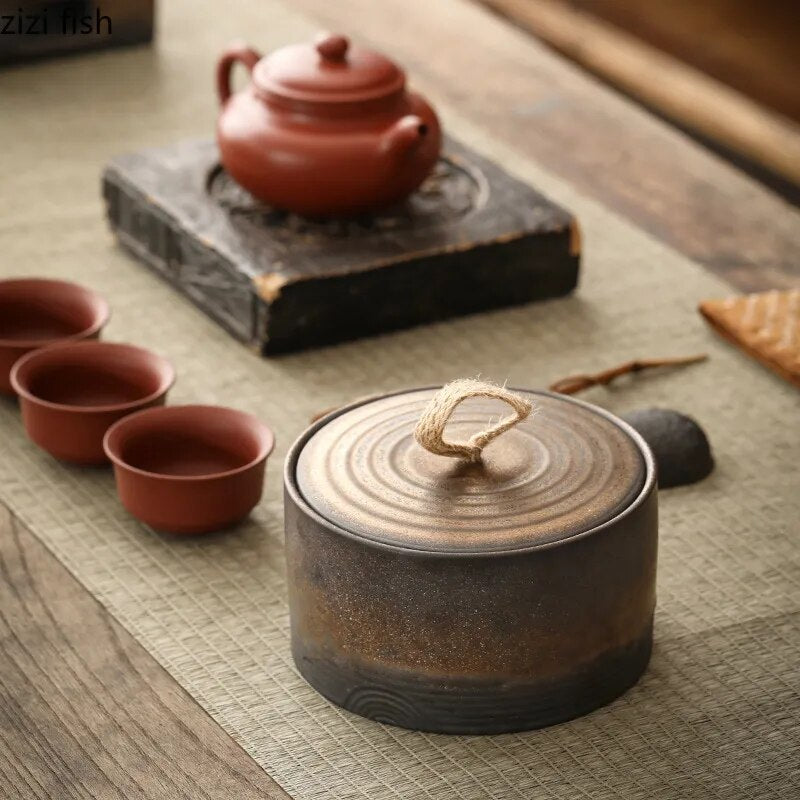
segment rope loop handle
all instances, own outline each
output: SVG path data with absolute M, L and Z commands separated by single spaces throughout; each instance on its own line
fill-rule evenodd
M 532 403 L 523 397 L 494 384 L 473 379 L 460 379 L 447 384 L 433 396 L 421 416 L 414 431 L 414 437 L 418 444 L 433 454 L 457 458 L 463 458 L 471 462 L 480 461 L 482 449 L 496 438 L 529 416 L 533 408 Z M 452 414 L 460 403 L 472 397 L 484 397 L 502 400 L 512 408 L 514 413 L 495 424 L 471 436 L 468 441 L 463 443 L 449 442 L 444 439 L 444 430 Z

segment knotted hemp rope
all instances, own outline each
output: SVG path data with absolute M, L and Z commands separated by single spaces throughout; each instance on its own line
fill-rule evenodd
M 430 452 L 439 455 L 465 459 L 472 462 L 479 461 L 484 447 L 497 437 L 529 416 L 533 408 L 532 403 L 523 397 L 497 385 L 473 379 L 460 379 L 447 384 L 433 396 L 421 416 L 414 431 L 414 436 L 418 444 Z M 474 434 L 464 443 L 447 442 L 444 438 L 444 429 L 455 409 L 462 401 L 475 397 L 484 397 L 502 400 L 514 409 L 514 414 L 501 420 L 496 424 Z

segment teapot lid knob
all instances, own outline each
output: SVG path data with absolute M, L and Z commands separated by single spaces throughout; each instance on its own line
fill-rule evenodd
M 337 34 L 326 34 L 319 35 L 316 41 L 316 50 L 325 61 L 340 62 L 345 60 L 350 43 L 347 37 Z

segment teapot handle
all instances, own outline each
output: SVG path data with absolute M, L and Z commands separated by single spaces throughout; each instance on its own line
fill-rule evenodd
M 236 62 L 240 62 L 246 66 L 250 73 L 262 56 L 255 50 L 241 43 L 234 43 L 227 48 L 218 61 L 216 77 L 217 81 L 217 90 L 220 104 L 224 105 L 231 95 L 230 80 L 231 71 Z

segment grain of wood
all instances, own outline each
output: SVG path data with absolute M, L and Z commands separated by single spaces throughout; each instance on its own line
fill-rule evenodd
M 795 0 L 773 0 L 763 4 L 745 0 L 672 0 L 668 3 L 644 3 L 639 0 L 554 0 L 603 19 L 712 76 L 763 104 L 800 122 L 800 60 L 797 55 L 798 15 Z
M 469 121 L 491 131 L 492 136 L 550 170 L 744 291 L 794 287 L 800 280 L 800 215 L 790 204 L 691 140 L 553 53 L 547 47 L 479 5 L 458 0 L 382 0 L 381 4 L 366 0 L 295 0 L 295 5 L 330 29 L 345 29 L 356 39 L 366 40 L 393 56 L 407 68 L 412 83 L 425 91 L 433 101 L 447 104 Z
M 88 593 L 21 523 L 0 505 L 0 797 L 10 800 L 107 800 L 179 800 L 287 800 L 288 796 L 178 685 Z
M 800 274 L 800 227 L 797 214 L 789 205 L 683 136 L 606 88 L 507 23 L 462 0 L 382 0 L 381 4 L 366 0 L 295 0 L 295 4 L 331 26 L 373 41 L 408 67 L 413 82 L 501 141 L 535 160 L 744 290 L 796 285 Z M 0 797 L 17 800 L 107 798 L 287 798 L 284 794 L 108 615 L 32 535 L 0 509 Z
M 482 0 L 488 5 L 518 21 L 561 52 L 602 76 L 670 118 L 750 159 L 771 171 L 800 184 L 800 126 L 793 121 L 767 109 L 732 88 L 671 56 L 590 15 L 549 0 Z

